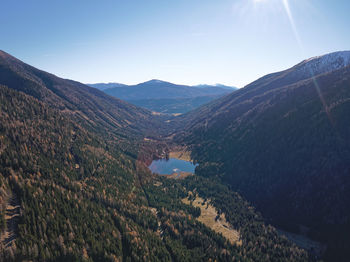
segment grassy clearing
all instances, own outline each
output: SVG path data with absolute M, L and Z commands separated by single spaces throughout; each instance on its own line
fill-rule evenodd
M 169 158 L 174 158 L 186 161 L 192 161 L 191 156 L 191 152 L 186 150 L 187 149 L 181 149 L 179 150 L 174 150 L 169 153 Z
M 213 205 L 211 205 L 209 200 L 205 201 L 205 200 L 198 196 L 192 201 L 190 201 L 186 198 L 182 199 L 182 202 L 188 205 L 192 205 L 201 209 L 201 215 L 196 219 L 201 222 L 216 232 L 221 234 L 232 244 L 238 245 L 242 245 L 242 241 L 240 239 L 240 233 L 236 230 L 226 221 L 225 214 L 221 214 L 219 217 L 217 211 Z

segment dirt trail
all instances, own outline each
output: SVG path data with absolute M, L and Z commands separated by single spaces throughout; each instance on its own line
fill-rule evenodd
M 20 204 L 16 194 L 12 193 L 8 200 L 5 213 L 5 218 L 7 226 L 6 230 L 5 230 L 1 236 L 1 243 L 2 241 L 4 247 L 7 248 L 11 247 L 15 240 L 17 235 L 17 230 L 18 222 L 20 215 Z

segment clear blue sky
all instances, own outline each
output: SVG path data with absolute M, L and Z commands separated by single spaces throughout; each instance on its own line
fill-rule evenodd
M 335 51 L 350 49 L 350 0 L 172 0 L 126 0 L 122 1 L 114 0 L 1 0 L 0 33 L 0 49 L 5 51 L 34 66 L 62 77 L 72 79 L 86 83 L 106 82 L 136 83 L 155 78 L 183 84 L 222 83 L 241 87 L 265 74 L 287 68 L 306 58 Z

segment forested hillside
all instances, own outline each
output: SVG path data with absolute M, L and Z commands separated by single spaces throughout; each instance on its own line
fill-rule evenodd
M 321 57 L 314 60 L 304 62 L 288 70 L 266 76 L 226 97 L 215 101 L 178 119 L 179 126 L 185 126 L 182 132 L 177 134 L 177 140 L 190 146 L 193 152 L 192 156 L 200 165 L 196 173 L 206 177 L 219 178 L 256 205 L 261 212 L 274 223 L 288 230 L 306 234 L 327 244 L 328 248 L 325 256 L 331 261 L 347 261 L 350 241 L 348 233 L 350 226 L 350 211 L 346 208 L 350 203 L 350 181 L 349 177 L 350 149 L 350 67 L 343 63 L 340 55 L 335 54 L 336 65 L 325 67 Z
M 11 191 L 19 196 L 21 209 L 21 215 L 18 227 L 18 234 L 15 244 L 5 250 L 7 258 L 45 260 L 64 258 L 69 259 L 89 258 L 95 261 L 121 257 L 123 248 L 122 235 L 128 223 L 122 224 L 122 219 L 125 220 L 124 213 L 132 212 L 135 208 L 132 203 L 123 203 L 122 199 L 137 198 L 137 193 L 130 195 L 131 190 L 135 182 L 135 176 L 131 159 L 117 149 L 74 123 L 58 111 L 51 109 L 46 105 L 33 98 L 1 86 L 0 95 L 0 109 L 1 157 L 0 172 L 2 177 L 8 184 L 7 191 Z M 143 210 L 136 212 L 141 215 Z
M 304 251 L 277 235 L 274 228 L 265 225 L 261 217 L 243 198 L 211 182 L 212 188 L 206 189 L 206 182 L 188 180 L 174 181 L 158 178 L 145 168 L 144 161 L 163 149 L 161 143 L 144 137 L 151 135 L 156 139 L 164 131 L 159 120 L 148 112 L 107 96 L 78 83 L 61 79 L 26 65 L 1 52 L 0 85 L 0 198 L 1 202 L 0 217 L 1 236 L 0 260 L 7 261 L 31 260 L 36 261 L 212 261 L 254 261 L 258 258 L 262 261 L 305 261 L 310 259 Z M 231 224 L 242 233 L 243 246 L 235 245 L 197 220 L 200 210 L 185 204 L 181 200 L 197 190 L 203 198 L 211 198 L 216 209 L 226 213 Z M 10 207 L 16 219 L 11 222 L 7 211 Z M 218 201 L 219 197 L 228 200 L 223 204 Z M 225 209 L 225 205 L 232 205 L 232 210 Z
M 152 135 L 156 129 L 161 127 L 160 123 L 149 111 L 134 106 L 121 100 L 111 97 L 100 91 L 77 82 L 60 78 L 46 72 L 37 69 L 24 63 L 4 52 L 0 51 L 0 84 L 5 85 L 12 89 L 18 90 L 36 98 L 41 101 L 46 103 L 52 108 L 57 109 L 73 118 L 74 121 L 95 132 L 101 132 L 107 134 L 112 133 L 128 139 L 137 136 L 139 137 L 152 128 Z
M 257 257 L 263 261 L 269 261 L 269 256 L 284 261 L 307 261 L 307 255 L 285 239 L 278 237 L 273 228 L 264 226 L 262 220 L 248 205 L 242 198 L 210 183 L 213 186 L 208 192 L 202 188 L 208 183 L 188 182 L 174 184 L 166 178 L 161 186 L 155 186 L 150 182 L 146 184 L 145 194 L 134 165 L 135 161 L 93 134 L 84 130 L 56 110 L 51 109 L 36 99 L 1 86 L 0 90 L 1 112 L 0 116 L 1 130 L 1 144 L 0 171 L 2 183 L 6 182 L 5 190 L 17 195 L 20 200 L 21 211 L 15 243 L 8 247 L 2 246 L 2 255 L 7 259 L 59 260 L 116 261 L 126 260 L 137 261 L 141 260 L 166 261 L 201 261 L 218 258 L 222 261 L 232 261 L 233 257 L 242 261 L 254 261 Z M 227 214 L 232 224 L 244 233 L 244 247 L 232 246 L 222 237 L 194 220 L 198 213 L 195 209 L 190 209 L 180 202 L 188 193 L 186 187 L 192 191 L 197 187 L 201 196 L 213 197 L 228 196 L 220 209 Z M 257 249 L 253 243 L 258 240 L 267 248 Z M 234 206 L 234 213 L 226 208 L 229 203 Z M 2 201 L 7 201 L 5 194 Z

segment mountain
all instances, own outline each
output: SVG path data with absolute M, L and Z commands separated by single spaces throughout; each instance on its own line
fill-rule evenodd
M 167 127 L 163 120 L 150 112 L 109 96 L 100 91 L 74 81 L 62 79 L 26 64 L 0 50 L 0 261 L 229 261 L 279 261 L 307 261 L 311 258 L 306 252 L 279 235 L 275 228 L 264 224 L 264 220 L 245 199 L 218 182 L 194 176 L 184 180 L 171 179 L 153 174 L 147 169 L 147 162 L 161 155 L 167 147 L 159 140 Z M 217 225 L 225 218 L 225 230 L 235 231 L 235 243 L 201 222 L 200 216 L 205 204 L 216 218 Z M 193 204 L 194 200 L 206 200 L 198 207 Z
M 124 87 L 118 87 L 110 89 L 105 90 L 106 93 L 114 96 L 124 100 L 152 99 L 180 98 L 190 98 L 202 96 L 206 96 L 221 95 L 229 93 L 228 91 L 220 87 L 214 86 L 208 86 L 201 88 L 194 86 L 178 85 L 171 83 L 159 80 L 151 80 L 146 82 L 135 85 Z
M 95 89 L 74 81 L 62 79 L 28 65 L 0 50 L 0 222 L 1 229 L 0 240 L 0 261 L 32 260 L 36 261 L 79 260 L 95 261 L 100 259 L 105 260 L 116 260 L 129 257 L 137 258 L 134 250 L 138 250 L 138 244 L 131 243 L 132 238 L 125 234 L 132 229 L 139 234 L 144 234 L 150 225 L 147 221 L 144 228 L 133 228 L 139 226 L 133 220 L 152 218 L 140 208 L 145 202 L 139 175 L 135 166 L 141 154 L 145 135 L 151 128 L 154 136 L 157 132 L 158 120 L 148 111 L 111 97 Z
M 127 86 L 127 85 L 119 83 L 98 83 L 96 84 L 85 84 L 88 86 L 101 90 L 103 90 L 111 88 L 119 87 L 123 87 Z
M 221 84 L 210 85 L 204 84 L 200 84 L 202 85 L 197 85 L 194 87 L 205 88 L 209 88 L 215 86 L 213 87 L 217 87 L 229 90 L 233 91 L 232 90 L 232 89 L 235 90 L 239 89 L 238 88 L 233 86 L 229 86 Z
M 127 86 L 119 86 L 106 89 L 102 89 L 105 93 L 118 98 L 129 102 L 135 105 L 143 107 L 153 111 L 164 113 L 184 113 L 196 108 L 201 105 L 234 91 L 236 89 L 218 85 L 212 86 L 208 85 L 194 86 L 179 85 L 159 80 L 151 80 L 146 82 L 135 85 Z M 90 85 L 93 87 L 104 85 L 102 84 Z
M 348 233 L 350 229 L 350 187 L 349 173 L 350 169 L 350 52 L 339 52 L 309 59 L 287 70 L 265 76 L 227 96 L 212 102 L 178 118 L 177 123 L 182 132 L 176 132 L 176 140 L 191 147 L 193 159 L 199 163 L 198 173 L 205 177 L 218 178 L 225 183 L 230 185 L 231 189 L 239 192 L 258 207 L 262 214 L 275 224 L 294 232 L 306 234 L 325 243 L 328 247 L 324 257 L 330 261 L 347 261 L 350 254 L 348 248 L 350 241 Z
M 245 89 L 255 90 L 259 90 L 260 93 L 266 90 L 270 90 L 291 84 L 295 83 L 302 80 L 309 79 L 313 77 L 345 67 L 350 65 L 350 51 L 344 51 L 342 52 L 338 52 L 332 53 L 322 56 L 315 57 L 305 60 L 291 68 L 283 71 L 267 75 L 248 85 Z
M 51 74 L 42 71 L 30 66 L 3 52 L 0 52 L 0 72 L 1 84 L 5 85 L 10 88 L 20 91 L 32 96 L 40 101 L 51 104 L 50 106 L 72 116 L 78 122 L 84 123 L 88 127 L 95 130 L 102 129 L 107 133 L 118 132 L 123 136 L 127 133 L 139 136 L 145 131 L 157 124 L 152 122 L 154 118 L 150 112 L 109 96 L 102 92 L 95 89 L 74 81 L 59 78 Z

